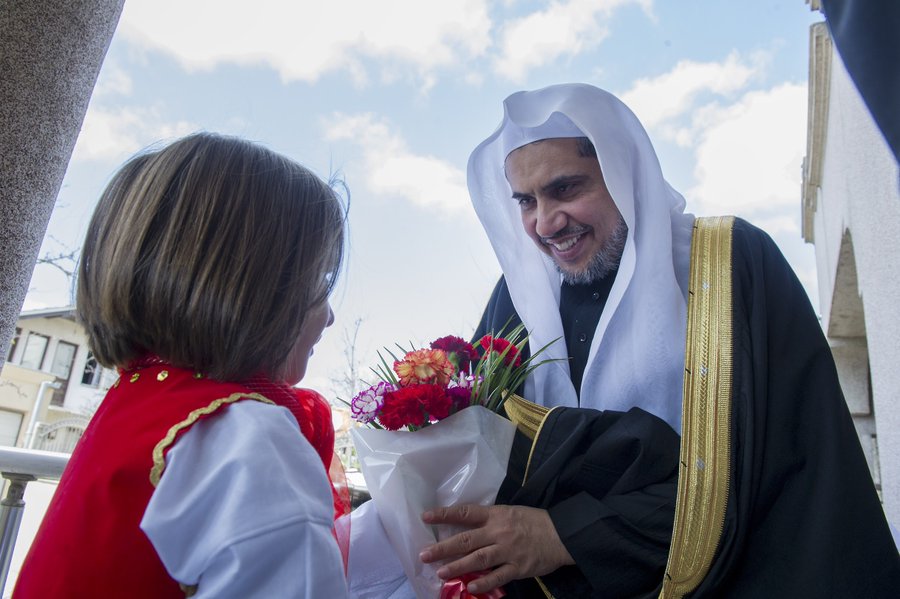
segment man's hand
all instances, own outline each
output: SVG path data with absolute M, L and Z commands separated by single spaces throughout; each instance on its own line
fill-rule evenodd
M 521 506 L 498 506 L 461 505 L 428 511 L 423 514 L 423 521 L 429 524 L 451 524 L 467 526 L 472 529 L 425 548 L 419 558 L 426 563 L 451 559 L 436 572 L 444 580 L 471 572 L 493 569 L 490 573 L 469 583 L 469 593 L 485 593 L 512 580 L 548 574 L 565 565 L 575 564 L 573 559 L 562 543 L 546 510 Z

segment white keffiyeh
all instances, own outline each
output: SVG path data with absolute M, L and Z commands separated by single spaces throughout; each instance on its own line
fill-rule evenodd
M 630 230 L 616 279 L 595 332 L 580 392 L 581 407 L 626 411 L 634 405 L 658 416 L 680 433 L 682 388 L 686 323 L 686 294 L 693 215 L 684 213 L 685 199 L 664 180 L 654 149 L 640 122 L 622 102 L 605 91 L 583 84 L 565 84 L 511 95 L 504 103 L 504 117 L 498 130 L 475 149 L 468 163 L 468 185 L 473 204 L 499 259 L 516 310 L 530 333 L 532 350 L 564 335 L 559 313 L 560 275 L 549 257 L 538 249 L 524 231 L 518 207 L 504 173 L 504 162 L 510 151 L 539 139 L 586 136 L 594 144 L 606 185 Z M 543 355 L 564 360 L 539 367 L 526 384 L 527 398 L 548 406 L 578 406 L 578 397 L 570 379 L 563 340 L 558 341 Z

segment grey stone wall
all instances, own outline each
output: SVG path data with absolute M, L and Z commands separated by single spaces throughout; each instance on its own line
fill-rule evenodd
M 18 315 L 22 307 L 38 252 L 100 69 L 120 16 L 125 0 L 0 0 L 0 368 L 4 362 Z

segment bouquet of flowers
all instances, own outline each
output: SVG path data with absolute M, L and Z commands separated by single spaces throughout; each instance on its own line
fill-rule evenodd
M 508 338 L 485 336 L 475 346 L 456 336 L 446 336 L 433 341 L 428 349 L 411 349 L 401 359 L 389 352 L 394 364 L 390 368 L 387 361 L 380 353 L 381 363 L 373 371 L 381 381 L 354 396 L 350 405 L 353 418 L 359 422 L 390 430 L 417 430 L 444 419 L 466 407 L 482 406 L 493 412 L 499 412 L 508 391 L 517 389 L 532 370 L 543 362 L 534 362 L 535 355 L 523 360 L 521 356 L 527 337 L 515 343 Z M 507 335 L 514 340 L 522 334 L 522 327 L 518 326 Z
M 437 566 L 420 562 L 418 556 L 423 547 L 459 532 L 448 527 L 433 527 L 420 521 L 424 509 L 463 503 L 492 505 L 505 474 L 515 428 L 510 421 L 497 414 L 507 396 L 522 384 L 530 372 L 545 362 L 535 360 L 545 347 L 523 360 L 522 353 L 527 340 L 520 325 L 502 337 L 484 336 L 475 346 L 453 335 L 435 340 L 428 348 L 404 350 L 402 357 L 388 351 L 391 361 L 380 354 L 381 363 L 372 370 L 380 380 L 355 396 L 349 404 L 354 418 L 373 427 L 352 429 L 362 471 L 387 536 L 418 598 L 434 599 L 441 595 L 444 584 L 436 574 Z

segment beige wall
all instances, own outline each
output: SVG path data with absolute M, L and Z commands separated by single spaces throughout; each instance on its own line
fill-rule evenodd
M 19 319 L 17 326 L 21 333 L 0 375 L 0 409 L 20 414 L 22 418 L 16 443 L 21 448 L 27 441 L 27 435 L 34 407 L 37 403 L 41 382 L 54 382 L 60 380 L 50 372 L 56 351 L 62 340 L 76 347 L 62 406 L 54 406 L 50 404 L 54 391 L 51 387 L 46 390 L 37 415 L 37 423 L 48 424 L 78 416 L 90 416 L 99 404 L 106 390 L 115 379 L 115 371 L 104 368 L 96 386 L 81 384 L 89 352 L 82 327 L 69 316 L 28 316 Z M 37 333 L 49 339 L 43 359 L 36 369 L 20 365 L 29 333 Z
M 60 340 L 77 346 L 77 350 L 72 364 L 69 381 L 62 407 L 68 412 L 86 414 L 93 411 L 103 397 L 103 384 L 108 385 L 108 380 L 103 381 L 96 387 L 82 384 L 81 381 L 89 351 L 85 334 L 81 325 L 68 318 L 60 317 L 40 318 L 21 318 L 16 324 L 22 331 L 20 337 L 12 353 L 10 363 L 20 365 L 28 333 L 32 332 L 47 336 L 50 340 L 40 368 L 42 372 L 49 372 Z
M 22 414 L 22 422 L 16 444 L 20 446 L 22 445 L 37 397 L 41 382 L 51 382 L 56 378 L 52 375 L 20 367 L 6 362 L 0 373 L 0 408 Z M 48 409 L 50 391 L 48 388 L 46 397 L 38 417 L 38 421 L 46 421 Z

